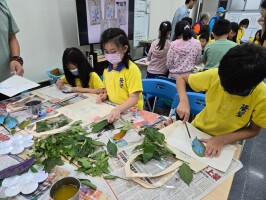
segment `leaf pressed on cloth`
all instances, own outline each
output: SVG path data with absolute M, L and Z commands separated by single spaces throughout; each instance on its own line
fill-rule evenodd
M 27 127 L 25 126 L 28 126 L 31 122 L 30 118 L 29 120 L 25 120 L 20 123 L 19 122 L 18 128 L 22 130 L 23 130 Z
M 109 140 L 107 145 L 107 149 L 108 153 L 114 157 L 118 156 L 117 155 L 117 153 L 118 149 L 116 145 Z
M 4 120 L 4 123 L 7 127 L 11 129 L 15 128 L 18 124 L 19 123 L 17 119 L 13 117 L 12 117 L 9 115 L 8 114 Z
M 205 156 L 204 152 L 205 154 L 205 149 L 206 149 L 205 145 L 200 141 L 197 139 L 197 136 L 192 142 L 192 149 L 196 155 L 200 157 L 204 157 Z
M 4 121 L 7 116 L 8 115 L 1 115 L 0 118 L 0 124 L 3 125 L 4 123 Z
M 189 186 L 189 185 L 192 181 L 193 177 L 193 174 L 191 168 L 185 163 L 183 163 L 180 167 L 178 171 L 181 179 Z

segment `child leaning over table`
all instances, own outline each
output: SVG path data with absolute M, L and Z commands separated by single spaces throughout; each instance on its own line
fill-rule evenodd
M 63 76 L 58 80 L 57 79 L 56 85 L 59 89 L 63 88 L 65 84 L 68 84 L 72 86 L 72 91 L 74 92 L 89 93 L 93 93 L 98 94 L 102 92 L 104 87 L 104 86 L 100 78 L 90 65 L 88 61 L 80 50 L 76 48 L 72 47 L 73 48 L 68 48 L 64 51 L 62 60 L 63 64 L 63 67 L 65 75 Z
M 110 113 L 108 117 L 108 122 L 112 122 L 119 118 L 121 113 L 127 110 L 132 107 L 135 107 L 139 109 L 143 109 L 142 84 L 141 73 L 137 65 L 132 62 L 129 54 L 130 50 L 129 41 L 125 32 L 118 28 L 109 28 L 102 33 L 101 40 L 101 47 L 105 55 L 106 60 L 109 62 L 109 66 L 104 70 L 103 74 L 104 80 L 104 84 L 106 88 L 106 92 L 98 95 L 97 100 L 98 103 L 102 102 L 108 99 L 112 102 L 118 104 Z
M 206 106 L 196 117 L 192 123 L 195 127 L 209 134 L 215 136 L 210 139 L 206 139 L 202 138 L 201 141 L 206 143 L 206 148 L 205 155 L 208 157 L 219 156 L 221 150 L 224 145 L 256 136 L 259 132 L 261 127 L 266 128 L 266 84 L 262 82 L 266 75 L 266 49 L 260 46 L 252 44 L 245 44 L 234 47 L 227 52 L 221 61 L 218 69 L 212 69 L 194 74 L 178 77 L 177 82 L 177 88 L 180 99 L 177 109 L 177 113 L 184 122 L 188 120 L 190 112 L 190 108 L 186 91 L 186 82 L 195 92 L 206 91 Z

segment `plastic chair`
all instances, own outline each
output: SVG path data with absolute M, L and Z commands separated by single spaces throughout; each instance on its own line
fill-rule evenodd
M 187 92 L 187 94 L 190 106 L 190 114 L 191 112 L 194 116 L 195 115 L 199 113 L 204 109 L 206 105 L 205 98 L 205 94 L 194 92 Z M 179 96 L 177 93 L 172 104 L 171 109 L 169 116 L 170 117 L 175 113 L 175 109 L 176 109 L 179 102 Z
M 143 94 L 145 98 L 146 96 L 145 100 L 147 100 L 148 95 L 155 96 L 155 100 L 153 105 L 152 112 L 154 112 L 155 107 L 157 98 L 159 97 L 160 98 L 168 99 L 173 101 L 177 93 L 176 86 L 175 84 L 165 80 L 157 79 L 144 79 L 142 80 L 143 88 Z M 149 101 L 147 101 L 148 106 L 150 109 Z

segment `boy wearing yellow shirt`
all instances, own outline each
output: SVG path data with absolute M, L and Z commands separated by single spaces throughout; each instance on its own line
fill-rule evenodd
M 188 83 L 193 90 L 197 92 L 202 91 L 206 92 L 206 107 L 197 115 L 192 124 L 202 131 L 214 136 L 210 139 L 201 139 L 201 141 L 206 143 L 206 147 L 205 156 L 209 157 L 218 156 L 223 146 L 241 140 L 256 136 L 259 132 L 261 127 L 266 128 L 266 84 L 262 82 L 266 75 L 266 49 L 257 45 L 251 44 L 245 44 L 234 47 L 227 52 L 221 61 L 218 69 L 213 69 L 186 76 L 182 76 L 177 79 L 177 88 L 180 98 L 180 102 L 177 108 L 177 113 L 184 122 L 188 120 L 190 112 L 189 102 L 186 93 L 186 83 Z

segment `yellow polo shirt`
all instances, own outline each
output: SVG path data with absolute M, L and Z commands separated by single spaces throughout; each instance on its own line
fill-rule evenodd
M 262 82 L 257 86 L 251 94 L 245 97 L 235 95 L 231 95 L 223 90 L 222 86 L 220 84 L 220 80 L 218 74 L 218 69 L 211 69 L 209 70 L 189 75 L 188 81 L 190 86 L 193 90 L 197 92 L 202 91 L 206 91 L 206 106 L 196 117 L 193 121 L 192 124 L 196 127 L 204 132 L 208 133 L 212 135 L 218 135 L 230 133 L 244 127 L 251 121 L 261 127 L 266 128 L 266 84 Z
M 129 61 L 129 69 L 126 68 L 121 66 L 116 69 L 118 70 L 113 70 L 108 68 L 104 70 L 103 74 L 104 80 L 104 84 L 107 91 L 108 97 L 109 100 L 114 103 L 119 104 L 123 104 L 129 97 L 129 95 L 135 92 L 140 92 L 139 96 L 139 100 L 135 106 L 136 108 L 143 109 L 143 104 L 142 90 L 143 92 L 141 73 L 139 69 L 136 64 L 135 64 L 131 61 Z
M 97 73 L 93 72 L 91 72 L 89 76 L 89 88 L 94 89 L 100 89 L 105 88 L 103 83 Z M 78 87 L 82 87 L 82 84 L 79 78 L 76 78 L 75 81 L 76 86 Z M 59 79 L 63 80 L 65 84 L 70 84 L 67 81 L 65 76 L 63 76 Z
M 244 29 L 239 29 L 237 33 L 236 43 L 239 44 L 240 44 L 241 40 L 244 35 L 245 31 Z

